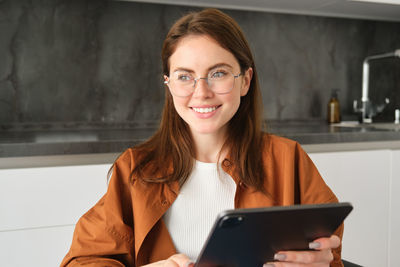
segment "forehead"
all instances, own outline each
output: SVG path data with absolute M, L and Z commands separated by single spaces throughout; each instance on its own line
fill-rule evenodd
M 240 69 L 239 63 L 235 57 L 231 52 L 224 48 L 216 41 L 211 37 L 204 35 L 190 35 L 181 39 L 178 43 L 174 52 L 169 59 L 170 71 L 171 73 L 177 68 L 183 68 L 190 69 L 196 72 L 203 71 L 216 64 L 227 64 L 231 66 L 236 70 Z

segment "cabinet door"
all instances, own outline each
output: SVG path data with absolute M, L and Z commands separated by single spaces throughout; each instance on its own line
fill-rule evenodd
M 34 168 L 8 169 L 0 169 L 0 256 L 3 266 L 58 266 L 66 253 L 71 243 L 74 225 L 83 214 L 100 199 L 107 189 L 107 174 L 110 164 L 58 167 Z
M 343 248 L 342 257 L 363 266 L 388 266 L 389 202 L 391 167 L 391 150 L 377 150 L 375 151 L 337 152 L 327 153 L 312 153 L 310 156 L 316 165 L 325 181 L 335 193 L 341 202 L 347 201 L 352 203 L 354 207 L 353 211 L 345 221 L 345 229 L 343 241 Z
M 0 257 L 2 266 L 16 267 L 39 266 L 43 267 L 60 266 L 61 261 L 68 251 L 72 240 L 74 225 L 70 225 L 68 226 L 60 226 L 37 228 L 14 230 L 16 231 L 10 231 L 0 232 Z
M 389 244 L 389 261 L 391 267 L 400 266 L 400 259 L 399 255 L 400 247 L 400 150 L 394 150 L 392 153 L 392 166 L 391 187 L 391 191 L 390 198 L 391 196 L 390 209 L 390 221 Z

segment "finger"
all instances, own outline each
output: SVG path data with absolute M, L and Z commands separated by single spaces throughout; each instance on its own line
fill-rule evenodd
M 303 263 L 303 264 L 320 263 L 327 263 L 329 264 L 333 259 L 333 254 L 331 250 L 329 249 L 324 249 L 326 250 L 310 251 L 290 251 L 278 252 L 274 257 L 275 260 L 282 262 Z
M 168 258 L 164 263 L 164 267 L 189 267 L 192 262 L 190 259 L 190 258 L 183 254 L 175 254 Z
M 331 249 L 339 247 L 341 243 L 341 241 L 339 237 L 335 235 L 333 235 L 329 238 L 320 238 L 315 240 L 309 244 L 309 247 L 312 249 L 322 250 L 325 249 Z

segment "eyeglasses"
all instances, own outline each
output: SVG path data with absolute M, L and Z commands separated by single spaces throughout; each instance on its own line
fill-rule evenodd
M 175 72 L 170 76 L 168 81 L 164 81 L 164 84 L 167 84 L 170 89 L 172 94 L 177 96 L 184 97 L 191 95 L 195 91 L 196 83 L 201 79 L 205 80 L 210 90 L 217 94 L 226 94 L 230 92 L 234 87 L 235 79 L 242 75 L 242 73 L 235 75 L 228 70 L 219 68 L 215 70 L 211 70 L 206 77 L 194 78 L 190 72 L 184 71 L 179 70 Z

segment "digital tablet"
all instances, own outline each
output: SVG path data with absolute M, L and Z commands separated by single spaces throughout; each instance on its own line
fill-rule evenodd
M 308 244 L 319 237 L 330 237 L 340 225 L 353 208 L 350 203 L 332 203 L 330 204 L 299 205 L 249 209 L 239 209 L 224 211 L 219 214 L 196 262 L 195 267 L 214 267 L 218 266 L 235 267 L 261 267 L 265 262 L 273 261 L 274 254 L 279 251 L 290 250 L 309 250 Z

